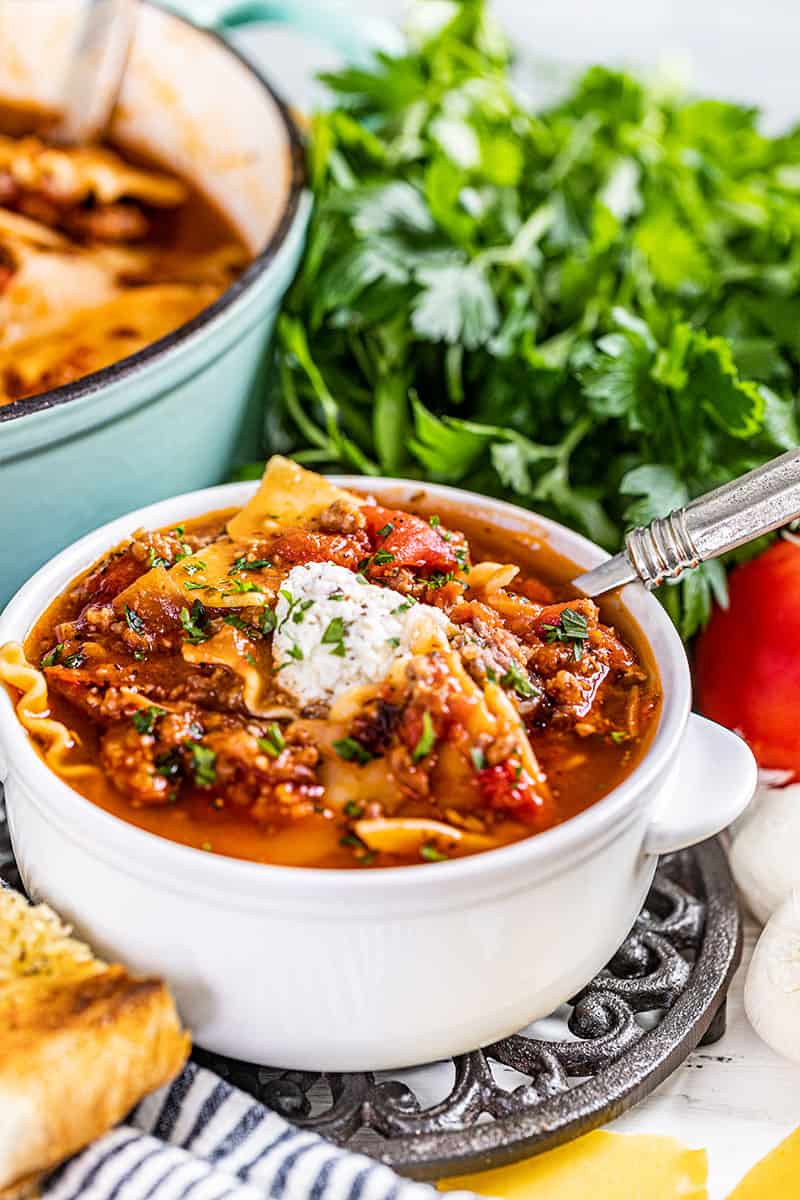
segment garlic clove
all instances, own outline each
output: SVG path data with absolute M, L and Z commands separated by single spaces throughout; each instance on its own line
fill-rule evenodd
M 800 783 L 781 787 L 759 787 L 751 804 L 734 832 L 730 856 L 732 873 L 749 909 L 763 925 L 794 887 L 800 888 Z
M 756 1032 L 776 1052 L 800 1064 L 800 890 L 793 890 L 769 920 L 757 943 L 745 982 L 744 999 L 745 1011 Z

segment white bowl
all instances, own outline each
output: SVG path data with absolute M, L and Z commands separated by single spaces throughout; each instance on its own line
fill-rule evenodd
M 198 1043 L 217 1052 L 281 1067 L 338 1071 L 388 1069 L 461 1053 L 510 1034 L 551 1011 L 587 983 L 615 952 L 637 915 L 651 882 L 659 853 L 685 847 L 718 832 L 741 812 L 756 786 L 756 763 L 742 739 L 690 713 L 690 672 L 681 642 L 659 603 L 636 584 L 625 589 L 623 605 L 648 637 L 665 695 L 658 730 L 643 760 L 623 783 L 586 811 L 555 828 L 501 849 L 438 864 L 359 872 L 261 865 L 198 851 L 149 834 L 91 804 L 46 767 L 15 716 L 10 697 L 0 688 L 0 764 L 14 849 L 27 889 L 59 910 L 103 954 L 167 978 Z M 0 642 L 23 639 L 46 606 L 74 577 L 138 527 L 156 528 L 247 501 L 254 486 L 239 483 L 195 492 L 151 505 L 102 527 L 59 554 L 19 591 L 0 617 Z M 424 487 L 434 502 L 482 514 L 490 521 L 547 545 L 585 569 L 604 559 L 605 553 L 572 531 L 511 505 L 440 486 Z M 417 482 L 336 478 L 343 486 L 367 486 L 384 504 L 400 505 L 422 489 Z

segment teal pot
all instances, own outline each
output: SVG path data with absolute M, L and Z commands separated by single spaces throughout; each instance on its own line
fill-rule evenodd
M 220 37 L 175 14 L 146 3 L 139 5 L 134 45 L 111 129 L 112 138 L 146 151 L 200 187 L 230 216 L 255 258 L 233 287 L 192 321 L 138 353 L 74 383 L 0 408 L 0 608 L 42 562 L 92 528 L 142 504 L 225 480 L 237 465 L 261 449 L 269 342 L 279 307 L 301 257 L 311 204 L 303 184 L 303 157 L 298 129 L 288 111 L 259 72 Z M 0 100 L 55 105 L 70 45 L 81 18 L 82 0 L 51 0 L 51 20 L 27 20 L 29 0 L 5 0 L 0 33 Z M 346 51 L 345 26 L 332 19 L 330 6 L 250 5 L 236 7 L 217 5 L 213 17 L 222 24 L 276 18 L 315 28 Z

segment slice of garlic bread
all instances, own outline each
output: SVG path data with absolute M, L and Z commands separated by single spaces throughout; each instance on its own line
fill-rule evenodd
M 189 1037 L 182 1029 L 171 996 L 160 979 L 130 977 L 123 966 L 106 964 L 94 957 L 46 906 L 32 906 L 16 892 L 0 887 L 0 1198 L 24 1189 L 37 1174 L 50 1169 L 120 1121 L 145 1094 L 164 1084 L 180 1070 L 189 1052 Z

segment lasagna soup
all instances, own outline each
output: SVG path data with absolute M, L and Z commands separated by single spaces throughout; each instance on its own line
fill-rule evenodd
M 0 675 L 14 692 L 18 713 L 50 766 L 90 800 L 143 829 L 204 850 L 269 863 L 333 868 L 368 868 L 434 862 L 498 847 L 550 828 L 594 803 L 628 774 L 646 746 L 659 704 L 655 672 L 618 631 L 601 621 L 597 605 L 539 577 L 542 552 L 474 517 L 443 509 L 401 511 L 341 489 L 284 458 L 270 460 L 259 489 L 241 511 L 212 514 L 169 529 L 136 532 L 60 595 L 31 632 L 25 647 L 10 643 L 0 650 Z
M 129 356 L 187 322 L 215 300 L 242 270 L 249 258 L 238 237 L 211 205 L 181 180 L 147 166 L 136 166 L 108 147 L 53 147 L 33 136 L 14 138 L 0 134 L 0 406 L 56 388 Z

